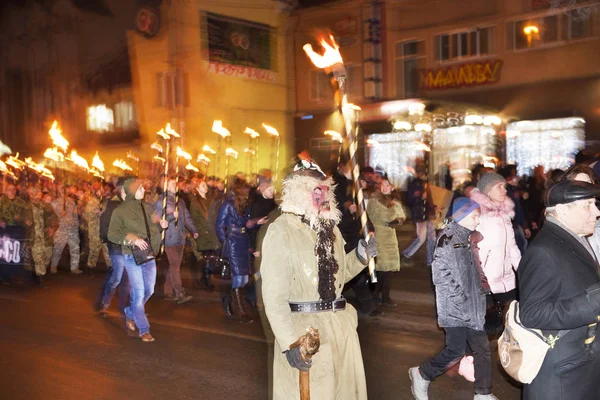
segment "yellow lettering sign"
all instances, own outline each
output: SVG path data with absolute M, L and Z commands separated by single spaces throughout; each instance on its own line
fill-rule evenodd
M 476 86 L 495 83 L 500 80 L 501 70 L 503 62 L 500 60 L 490 60 L 490 61 L 471 63 L 447 68 L 441 68 L 430 70 L 424 70 L 420 71 L 419 80 L 421 88 L 426 90 L 439 89 L 447 89 Z

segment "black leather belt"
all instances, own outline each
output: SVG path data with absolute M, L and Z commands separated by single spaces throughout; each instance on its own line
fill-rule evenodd
M 341 298 L 334 301 L 312 302 L 289 302 L 289 305 L 292 312 L 300 312 L 309 313 L 331 311 L 344 310 L 346 307 L 346 299 Z

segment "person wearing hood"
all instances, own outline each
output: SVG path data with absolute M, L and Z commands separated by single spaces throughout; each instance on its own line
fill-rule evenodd
M 486 298 L 489 288 L 473 250 L 480 239 L 480 234 L 475 230 L 480 221 L 480 207 L 478 203 L 465 197 L 458 197 L 452 206 L 452 221 L 442 231 L 437 240 L 432 267 L 432 277 L 436 293 L 436 304 L 439 326 L 446 331 L 446 347 L 436 356 L 417 367 L 409 368 L 412 394 L 416 400 L 428 400 L 428 388 L 431 382 L 457 364 L 465 354 L 468 345 L 473 352 L 475 375 L 475 400 L 499 400 L 491 393 L 492 383 L 491 357 L 488 337 L 484 329 L 486 309 Z
M 192 235 L 195 241 L 198 237 L 198 232 L 192 220 L 192 218 L 182 198 L 178 198 L 178 207 L 176 207 L 176 180 L 171 178 L 167 181 L 166 206 L 166 219 L 168 223 L 168 227 L 165 236 L 164 250 L 168 260 L 168 269 L 164 285 L 164 293 L 165 299 L 175 301 L 179 304 L 183 304 L 189 301 L 193 297 L 187 295 L 183 287 L 180 273 L 186 239 L 186 228 Z M 162 194 L 154 204 L 154 218 L 162 219 L 163 203 L 165 194 Z
M 481 209 L 481 216 L 480 223 L 477 229 L 483 236 L 483 240 L 479 244 L 479 258 L 493 294 L 494 299 L 506 305 L 517 297 L 516 288 L 516 272 L 521 258 L 521 254 L 516 243 L 512 222 L 515 214 L 515 206 L 512 200 L 507 196 L 506 181 L 502 176 L 496 173 L 486 173 L 481 175 L 476 187 L 471 191 L 469 197 L 478 203 Z
M 129 294 L 129 282 L 125 273 L 125 268 L 121 246 L 113 243 L 108 240 L 108 230 L 113 213 L 118 206 L 122 204 L 126 196 L 124 188 L 125 178 L 119 178 L 116 185 L 116 193 L 114 197 L 107 202 L 106 207 L 100 218 L 100 222 L 99 233 L 101 241 L 107 246 L 112 267 L 102 293 L 102 297 L 99 305 L 100 315 L 104 316 L 106 315 L 117 287 L 119 287 L 118 306 L 120 312 L 123 313 L 126 306 Z
M 150 245 L 155 255 L 159 251 L 161 238 L 159 226 L 163 229 L 168 229 L 169 221 L 163 221 L 153 215 L 152 206 L 143 202 L 145 191 L 141 180 L 134 178 L 124 181 L 125 201 L 115 209 L 111 218 L 108 231 L 108 240 L 117 245 L 121 246 L 123 261 L 131 287 L 131 297 L 130 306 L 125 309 L 125 323 L 128 330 L 135 331 L 137 326 L 141 340 L 145 342 L 151 342 L 155 340 L 150 333 L 150 326 L 145 311 L 145 304 L 153 294 L 156 281 L 156 261 L 152 259 L 141 264 L 137 265 L 132 252 L 132 246 L 144 250 Z
M 344 248 L 344 240 L 337 226 L 341 217 L 333 191 L 333 180 L 327 177 L 317 165 L 305 159 L 297 164 L 292 173 L 284 180 L 281 205 L 282 215 L 270 224 L 263 241 L 261 266 L 262 294 L 267 317 L 275 336 L 273 370 L 273 399 L 296 399 L 300 398 L 299 371 L 306 371 L 310 368 L 310 394 L 316 399 L 341 400 L 358 400 L 367 399 L 366 380 L 357 329 L 357 312 L 341 295 L 344 285 L 365 268 L 371 258 L 377 256 L 377 243 L 374 236 L 368 243 L 363 239 L 358 240 L 355 248 L 347 253 Z M 318 329 L 320 338 L 320 350 L 310 359 L 305 359 L 301 354 L 300 347 L 294 345 L 306 332 L 308 326 Z

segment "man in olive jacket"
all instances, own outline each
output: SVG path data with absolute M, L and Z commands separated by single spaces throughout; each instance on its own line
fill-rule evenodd
M 595 197 L 600 196 L 600 186 L 584 182 L 564 181 L 551 186 L 546 193 L 546 223 L 533 241 L 519 264 L 518 275 L 520 298 L 520 320 L 526 327 L 540 329 L 545 336 L 556 335 L 561 330 L 568 330 L 547 353 L 540 371 L 531 384 L 524 385 L 523 400 L 588 400 L 600 398 L 600 344 L 594 339 L 600 310 L 600 283 L 597 272 L 598 264 L 585 237 L 594 232 L 595 223 L 600 213 L 595 204 Z

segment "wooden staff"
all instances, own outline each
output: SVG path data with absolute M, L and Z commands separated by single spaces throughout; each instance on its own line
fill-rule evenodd
M 300 354 L 304 362 L 308 362 L 312 357 L 312 356 L 318 352 L 320 345 L 320 338 L 318 330 L 309 326 L 306 330 L 306 334 L 302 336 L 290 346 L 290 349 L 297 347 L 300 347 Z M 299 371 L 299 380 L 300 400 L 310 400 L 310 369 L 306 371 Z
M 169 161 L 170 141 L 168 137 L 166 140 L 166 148 L 164 166 L 164 174 L 163 193 L 162 216 L 162 221 L 167 221 L 167 191 L 168 177 Z M 161 236 L 161 246 L 159 252 L 159 254 L 163 252 L 165 247 L 165 243 L 166 229 L 162 229 Z
M 303 48 L 307 55 L 316 66 L 322 68 L 328 76 L 334 92 L 334 99 L 342 114 L 346 131 L 349 153 L 353 175 L 355 195 L 355 200 L 359 217 L 361 222 L 361 228 L 366 241 L 369 242 L 370 236 L 367 227 L 368 220 L 363 191 L 359 181 L 360 172 L 356 154 L 357 150 L 357 139 L 354 130 L 358 130 L 358 113 L 359 107 L 349 104 L 347 100 L 347 96 L 346 85 L 347 75 L 343 60 L 339 52 L 339 48 L 332 36 L 330 36 L 331 44 L 324 39 L 320 40 L 325 52 L 322 56 L 314 52 L 310 44 L 306 44 Z M 377 278 L 375 272 L 375 263 L 372 257 L 369 261 L 369 271 L 372 283 L 377 283 Z

